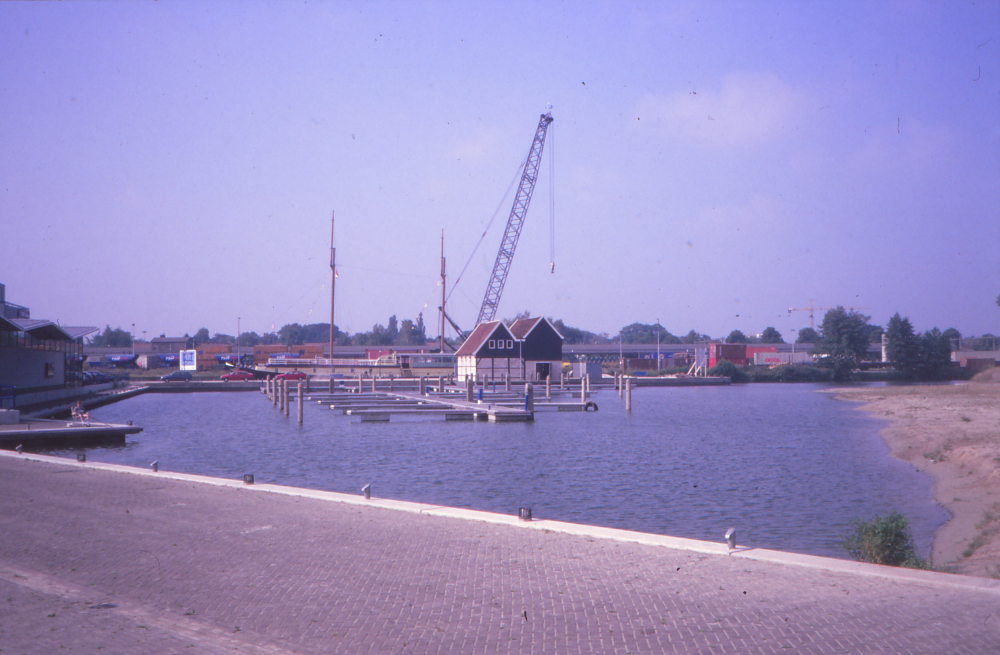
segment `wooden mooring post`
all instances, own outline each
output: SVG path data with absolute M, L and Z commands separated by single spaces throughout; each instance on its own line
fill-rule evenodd
M 625 380 L 625 409 L 627 412 L 631 412 L 632 406 L 632 382 L 630 378 Z
M 289 384 L 288 380 L 283 380 L 282 383 L 283 391 L 282 395 L 283 403 L 283 413 L 285 417 L 288 417 L 290 412 L 289 403 Z
M 297 398 L 298 402 L 297 411 L 297 421 L 298 425 L 303 425 L 304 406 L 303 384 L 300 380 L 297 385 L 297 392 L 298 390 Z
M 530 412 L 534 412 L 534 403 L 533 384 L 530 382 L 526 382 L 525 387 L 525 411 Z
M 586 396 L 586 388 L 585 377 L 581 377 L 580 382 L 580 402 L 585 403 L 587 399 Z
M 439 376 L 438 381 L 438 392 L 440 393 L 444 393 L 445 391 L 445 380 L 444 376 Z
M 546 376 L 546 384 L 545 388 L 546 392 L 546 399 L 551 399 L 551 375 Z
M 426 376 L 420 376 L 419 381 L 419 395 L 423 396 L 427 395 L 426 386 Z
M 506 393 L 511 391 L 511 378 L 509 374 L 504 374 L 505 389 Z
M 474 402 L 474 381 L 472 376 L 467 376 L 466 381 L 466 402 Z
M 374 393 L 376 392 L 376 378 L 374 374 L 373 375 L 371 381 L 371 392 Z
M 271 398 L 273 407 L 277 407 L 278 401 L 277 387 L 279 381 L 273 378 L 271 380 Z

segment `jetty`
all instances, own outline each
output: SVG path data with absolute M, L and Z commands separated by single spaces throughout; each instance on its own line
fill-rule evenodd
M 128 435 L 141 432 L 143 428 L 127 424 L 113 424 L 87 420 L 58 420 L 18 417 L 17 423 L 0 424 L 0 448 L 13 449 L 19 446 L 29 449 L 56 446 L 79 446 L 117 444 L 124 444 Z M 17 410 L 4 410 L 8 413 Z

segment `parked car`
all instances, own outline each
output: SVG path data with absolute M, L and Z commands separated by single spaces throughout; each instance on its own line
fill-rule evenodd
M 304 373 L 297 370 L 287 372 L 276 375 L 276 379 L 285 380 L 305 380 L 308 376 Z
M 115 381 L 113 377 L 104 373 L 93 371 L 83 372 L 83 380 L 85 385 L 90 384 L 98 384 L 111 382 Z
M 231 381 L 245 381 L 254 379 L 254 375 L 245 371 L 238 370 L 221 375 L 221 379 L 226 382 Z
M 160 377 L 161 381 L 169 382 L 170 381 L 188 381 L 192 380 L 192 372 L 179 370 Z

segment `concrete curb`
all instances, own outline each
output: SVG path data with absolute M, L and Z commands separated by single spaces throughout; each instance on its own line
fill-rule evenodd
M 65 458 L 0 450 L 2 457 L 151 477 L 259 492 L 273 493 L 317 500 L 503 525 L 629 543 L 635 543 L 697 553 L 733 557 L 843 574 L 880 578 L 897 582 L 980 592 L 1000 596 L 1000 580 L 877 565 L 825 557 L 754 548 L 739 547 L 731 552 L 725 544 L 691 539 L 542 519 L 523 521 L 516 516 L 459 508 L 388 499 L 370 498 L 340 493 L 270 484 L 246 484 L 241 481 L 165 471 L 154 471 L 130 466 L 92 462 L 79 462 Z

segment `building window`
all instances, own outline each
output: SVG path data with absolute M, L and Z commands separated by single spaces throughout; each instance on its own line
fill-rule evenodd
M 491 349 L 495 349 L 496 347 L 496 341 L 494 340 L 490 340 L 488 346 Z
M 46 378 L 51 378 L 55 376 L 55 365 L 52 363 L 45 363 L 44 372 Z
M 513 342 L 512 340 L 508 340 L 507 343 L 507 349 L 513 349 Z

